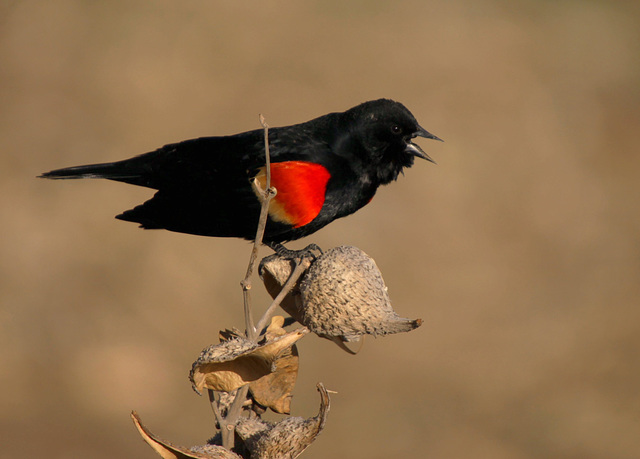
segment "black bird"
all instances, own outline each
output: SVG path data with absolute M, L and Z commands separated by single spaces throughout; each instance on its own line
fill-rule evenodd
M 420 126 L 412 114 L 400 103 L 385 98 L 363 103 L 344 112 L 328 114 L 300 124 L 268 129 L 271 161 L 271 183 L 278 191 L 271 203 L 263 241 L 273 247 L 282 242 L 299 239 L 316 231 L 338 218 L 350 215 L 371 201 L 379 186 L 395 180 L 403 169 L 413 166 L 415 156 L 434 162 L 413 140 L 416 136 L 439 140 Z M 260 210 L 260 202 L 253 184 L 256 180 L 264 188 L 266 180 L 263 130 L 259 129 L 230 136 L 204 137 L 166 145 L 152 152 L 117 162 L 64 168 L 44 173 L 40 177 L 52 179 L 104 178 L 158 190 L 151 200 L 115 216 L 122 220 L 136 222 L 144 229 L 161 229 L 197 235 L 254 239 Z

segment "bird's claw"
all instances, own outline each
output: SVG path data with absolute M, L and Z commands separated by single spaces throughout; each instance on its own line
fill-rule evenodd
M 286 248 L 283 244 L 279 243 L 268 243 L 268 246 L 274 250 L 279 257 L 289 259 L 297 260 L 301 260 L 305 258 L 310 258 L 314 260 L 323 253 L 322 249 L 317 245 L 313 243 L 300 250 L 294 250 Z

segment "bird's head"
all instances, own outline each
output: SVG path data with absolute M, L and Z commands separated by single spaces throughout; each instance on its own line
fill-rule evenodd
M 422 128 L 408 109 L 398 102 L 386 99 L 379 99 L 361 104 L 345 112 L 352 121 L 352 133 L 363 147 L 378 180 L 382 185 L 396 179 L 402 169 L 413 165 L 415 156 L 433 162 L 435 162 L 413 141 L 417 136 L 441 141 L 442 140 Z

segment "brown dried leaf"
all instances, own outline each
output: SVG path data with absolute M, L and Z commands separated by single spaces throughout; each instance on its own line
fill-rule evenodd
M 282 352 L 274 362 L 275 371 L 251 383 L 249 388 L 254 399 L 259 405 L 272 409 L 275 412 L 282 414 L 289 414 L 293 389 L 297 378 L 299 357 L 296 345 L 293 345 Z M 274 316 L 272 319 L 265 336 L 267 341 L 271 341 L 287 333 L 283 327 L 285 320 L 283 316 Z
M 284 316 L 275 316 L 271 318 L 270 324 L 267 328 L 265 335 L 266 341 L 269 341 L 284 335 L 288 332 L 283 328 L 285 320 Z
M 131 417 L 138 431 L 144 440 L 164 459 L 242 459 L 238 455 L 218 445 L 206 445 L 194 447 L 192 449 L 175 445 L 159 438 L 149 431 L 142 423 L 137 413 L 133 410 Z
M 251 383 L 249 388 L 254 399 L 257 403 L 272 410 L 277 413 L 286 414 L 290 414 L 290 409 L 292 394 L 297 378 L 299 363 L 299 358 L 296 344 L 289 348 L 275 361 L 275 371 Z
M 219 391 L 229 392 L 271 373 L 276 370 L 274 363 L 280 355 L 288 349 L 299 339 L 307 333 L 307 329 L 303 328 L 269 339 L 264 344 L 255 344 L 245 338 L 237 337 L 205 349 L 193 365 L 190 376 L 194 389 L 199 393 L 204 388 Z

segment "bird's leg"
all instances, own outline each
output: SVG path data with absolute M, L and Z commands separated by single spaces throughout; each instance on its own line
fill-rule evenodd
M 323 253 L 322 249 L 317 245 L 313 243 L 300 250 L 294 250 L 286 248 L 283 244 L 275 242 L 267 242 L 266 245 L 267 245 L 276 252 L 277 255 L 283 258 L 290 259 L 299 259 L 310 258 L 314 260 Z

